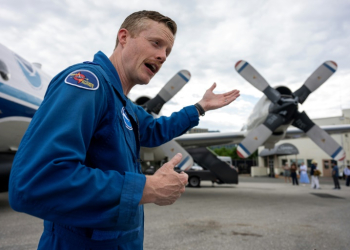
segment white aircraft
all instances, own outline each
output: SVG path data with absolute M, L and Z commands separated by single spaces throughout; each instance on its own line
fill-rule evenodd
M 337 64 L 332 61 L 327 61 L 318 67 L 298 90 L 293 93 L 287 86 L 279 86 L 275 88 L 270 87 L 264 78 L 247 62 L 241 60 L 236 63 L 235 67 L 238 73 L 250 83 L 265 94 L 257 103 L 248 119 L 247 123 L 244 127 L 243 131 L 239 132 L 196 134 L 187 134 L 175 139 L 178 143 L 184 147 L 193 145 L 204 146 L 233 143 L 238 144 L 237 151 L 238 155 L 242 158 L 246 158 L 258 149 L 258 147 L 263 145 L 267 148 L 271 149 L 279 140 L 298 138 L 307 136 L 312 140 L 325 152 L 334 159 L 341 162 L 346 157 L 344 149 L 328 134 L 344 133 L 349 132 L 350 124 L 318 127 L 304 112 L 298 112 L 298 103 L 302 104 L 310 94 L 323 84 L 337 69 Z M 288 128 L 291 124 L 296 128 Z
M 241 157 L 247 157 L 261 145 L 272 147 L 278 141 L 282 139 L 298 138 L 307 135 L 313 140 L 334 159 L 341 160 L 345 157 L 344 151 L 325 131 L 329 133 L 342 133 L 350 131 L 350 125 L 342 125 L 319 127 L 310 120 L 305 113 L 299 113 L 297 103 L 303 103 L 308 95 L 323 83 L 336 69 L 336 64 L 332 62 L 327 62 L 319 67 L 298 91 L 293 93 L 286 87 L 281 86 L 273 90 L 254 68 L 244 61 L 239 61 L 236 65 L 237 71 L 252 84 L 266 94 L 257 104 L 248 120 L 247 131 L 218 133 L 185 134 L 157 148 L 141 148 L 141 158 L 146 161 L 160 161 L 167 157 L 169 159 L 179 152 L 183 153 L 183 158 L 178 167 L 182 170 L 186 170 L 193 166 L 193 158 L 185 148 L 234 143 L 239 143 L 238 151 Z M 20 142 L 30 122 L 32 117 L 42 101 L 51 77 L 44 73 L 38 63 L 30 63 L 0 44 L 0 176 L 4 173 L 8 176 L 14 154 L 17 150 Z M 135 103 L 142 106 L 155 117 L 157 117 L 163 105 L 173 97 L 190 79 L 190 73 L 184 70 L 177 73 L 162 89 L 153 99 L 143 96 L 137 99 Z M 290 123 L 300 129 L 287 129 Z

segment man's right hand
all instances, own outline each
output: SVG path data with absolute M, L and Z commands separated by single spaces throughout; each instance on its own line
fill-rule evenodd
M 185 191 L 185 187 L 188 182 L 188 176 L 185 172 L 178 173 L 174 171 L 174 167 L 181 161 L 182 155 L 179 153 L 166 163 L 160 168 L 156 172 L 153 176 L 146 176 L 146 183 L 144 189 L 142 198 L 140 204 L 150 203 L 154 203 L 161 206 L 173 204 L 181 195 Z

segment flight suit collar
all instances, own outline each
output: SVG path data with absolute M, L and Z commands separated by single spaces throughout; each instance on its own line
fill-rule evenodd
M 124 104 L 125 108 L 129 114 L 136 121 L 135 115 L 131 107 L 131 102 L 124 94 L 122 87 L 121 81 L 117 71 L 112 63 L 109 59 L 103 52 L 100 51 L 95 54 L 93 62 L 98 64 L 103 68 L 105 72 L 108 76 L 112 85 L 117 92 L 119 96 L 122 100 Z
M 127 100 L 126 96 L 125 96 L 122 88 L 121 81 L 119 77 L 118 73 L 114 66 L 109 59 L 103 52 L 100 51 L 95 54 L 94 59 L 93 61 L 98 64 L 102 66 L 102 67 L 105 71 L 110 79 L 111 82 L 110 82 L 113 86 L 118 92 L 121 97 L 122 97 L 125 102 Z

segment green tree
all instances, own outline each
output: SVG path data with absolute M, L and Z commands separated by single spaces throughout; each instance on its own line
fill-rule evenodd
M 215 148 L 213 151 L 219 156 L 229 156 L 233 159 L 242 159 L 238 156 L 237 151 L 237 147 L 235 147 L 231 149 L 229 149 L 225 147 L 220 147 L 222 148 Z M 255 152 L 248 157 L 248 159 L 256 159 L 258 156 L 258 150 L 255 151 Z

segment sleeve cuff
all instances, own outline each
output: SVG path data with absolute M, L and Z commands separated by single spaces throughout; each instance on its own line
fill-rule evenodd
M 120 226 L 133 224 L 136 214 L 138 210 L 139 204 L 143 194 L 143 190 L 146 182 L 146 178 L 143 174 L 139 174 L 130 172 L 125 172 L 124 184 L 123 186 L 122 193 L 119 206 L 120 207 L 119 212 L 118 221 L 117 225 L 121 225 Z
M 190 127 L 193 127 L 198 125 L 199 123 L 199 117 L 198 112 L 195 106 L 193 105 L 185 107 L 184 108 L 184 109 L 189 119 L 190 123 Z

